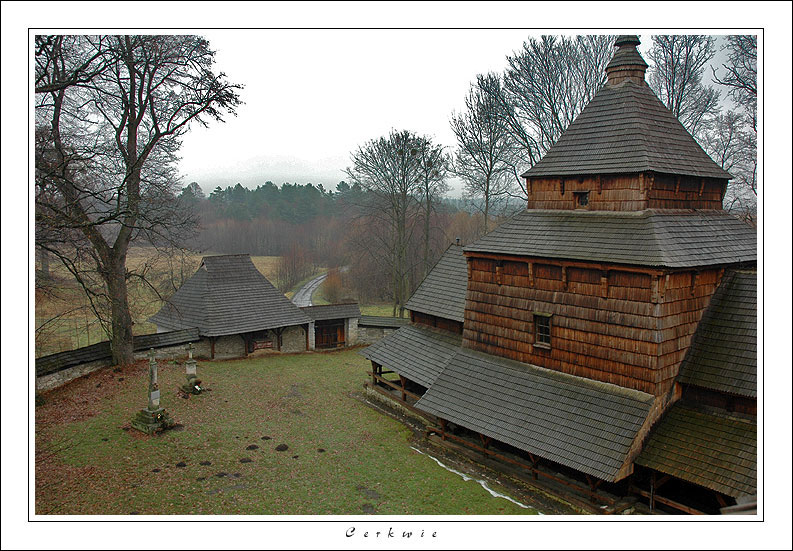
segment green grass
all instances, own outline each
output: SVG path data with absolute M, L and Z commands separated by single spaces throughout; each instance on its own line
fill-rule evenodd
M 254 359 L 220 362 L 199 361 L 198 373 L 210 391 L 187 400 L 176 396 L 176 388 L 184 379 L 182 366 L 161 363 L 160 382 L 163 406 L 185 429 L 150 437 L 125 429 L 138 409 L 145 406 L 147 367 L 144 362 L 115 373 L 107 368 L 44 395 L 45 404 L 36 408 L 36 513 L 41 514 L 255 514 L 360 515 L 367 511 L 391 515 L 416 514 L 525 514 L 529 512 L 504 499 L 494 498 L 478 485 L 438 466 L 433 460 L 410 449 L 410 431 L 400 423 L 368 407 L 351 394 L 361 389 L 368 362 L 353 351 L 292 355 L 269 355 Z M 289 445 L 286 452 L 274 450 L 280 444 Z M 260 446 L 255 450 L 245 450 L 248 445 Z
M 362 315 L 377 316 L 385 316 L 389 317 L 393 316 L 393 306 L 390 304 L 379 304 L 375 305 L 368 305 L 360 307 Z

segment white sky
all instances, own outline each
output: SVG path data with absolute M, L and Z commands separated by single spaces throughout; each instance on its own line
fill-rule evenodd
M 300 3 L 172 2 L 140 3 L 2 2 L 2 341 L 2 489 L 2 548 L 60 548 L 141 546 L 144 534 L 163 545 L 184 545 L 183 528 L 167 523 L 147 523 L 141 528 L 103 524 L 26 522 L 32 512 L 33 470 L 26 464 L 32 456 L 34 411 L 32 399 L 33 269 L 32 243 L 34 232 L 31 137 L 23 132 L 31 121 L 29 77 L 33 30 L 125 32 L 156 27 L 158 32 L 183 32 L 189 29 L 249 27 L 417 27 L 534 28 L 549 33 L 602 32 L 652 34 L 706 31 L 709 35 L 763 28 L 760 109 L 766 116 L 759 126 L 761 187 L 759 233 L 760 298 L 767 280 L 774 292 L 768 314 L 759 300 L 759 385 L 763 390 L 759 462 L 764 522 L 695 523 L 677 522 L 666 531 L 677 535 L 671 540 L 646 539 L 646 523 L 622 523 L 617 528 L 601 519 L 584 524 L 464 522 L 447 525 L 442 518 L 368 518 L 370 528 L 437 529 L 441 535 L 436 548 L 539 547 L 711 546 L 737 548 L 790 547 L 790 419 L 791 239 L 789 190 L 791 158 L 791 2 L 684 3 L 660 2 L 631 3 L 609 2 Z M 185 139 L 181 169 L 187 183 L 193 178 L 205 185 L 213 176 L 229 186 L 243 179 L 324 183 L 335 187 L 354 147 L 395 127 L 434 135 L 440 144 L 453 145 L 448 129 L 448 115 L 461 105 L 470 81 L 480 72 L 503 69 L 504 57 L 531 31 L 201 31 L 218 51 L 218 67 L 246 87 L 238 119 L 193 132 Z M 288 547 L 360 548 L 365 543 L 349 541 L 343 535 L 348 525 L 365 526 L 362 519 L 338 519 L 330 523 L 196 525 L 198 547 Z M 771 190 L 781 191 L 782 201 L 762 201 L 766 181 Z M 388 548 L 417 547 L 384 542 Z M 14 344 L 29 341 L 28 351 Z M 771 254 L 764 255 L 767 235 Z M 763 384 L 765 372 L 773 383 Z
M 530 35 L 539 36 L 542 32 L 527 30 L 479 30 L 218 30 L 200 32 L 217 52 L 217 70 L 227 73 L 230 81 L 246 86 L 240 95 L 245 103 L 239 108 L 237 117 L 227 117 L 225 123 L 212 123 L 207 129 L 196 126 L 185 136 L 180 169 L 185 184 L 196 180 L 207 193 L 219 185 L 224 188 L 239 182 L 250 188 L 270 180 L 279 185 L 284 182 L 322 184 L 331 190 L 345 177 L 343 170 L 350 165 L 350 153 L 367 141 L 387 134 L 393 128 L 432 136 L 436 142 L 454 149 L 455 139 L 448 124 L 451 113 L 464 108 L 464 98 L 477 74 L 506 69 L 506 56 L 519 50 Z M 460 194 L 460 187 L 453 182 L 452 195 Z M 642 49 L 650 42 L 650 35 L 645 35 Z
M 283 181 L 321 183 L 332 190 L 344 178 L 343 169 L 350 165 L 350 153 L 365 142 L 387 134 L 393 127 L 433 136 L 437 144 L 455 145 L 448 121 L 452 110 L 460 110 L 471 82 L 478 73 L 504 70 L 506 55 L 520 48 L 529 31 L 515 30 L 246 30 L 202 32 L 217 52 L 217 66 L 234 82 L 246 85 L 240 96 L 245 101 L 236 118 L 228 118 L 225 124 L 212 124 L 208 129 L 196 128 L 185 137 L 181 170 L 185 182 L 198 181 L 206 191 L 239 182 L 252 187 L 269 179 L 280 185 Z

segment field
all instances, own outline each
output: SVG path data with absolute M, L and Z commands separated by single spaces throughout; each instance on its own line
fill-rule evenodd
M 198 373 L 210 391 L 186 399 L 178 396 L 177 387 L 184 379 L 183 366 L 160 362 L 162 405 L 182 427 L 149 437 L 129 427 L 135 412 L 146 405 L 147 365 L 143 362 L 118 370 L 104 369 L 41 396 L 44 403 L 36 407 L 36 514 L 212 514 L 309 515 L 530 514 L 536 512 L 492 496 L 474 481 L 466 481 L 438 465 L 432 458 L 411 449 L 412 432 L 402 424 L 364 404 L 359 397 L 368 362 L 353 350 L 289 355 L 269 354 L 242 360 L 199 363 Z

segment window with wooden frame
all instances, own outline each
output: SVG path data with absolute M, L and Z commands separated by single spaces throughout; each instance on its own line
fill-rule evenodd
M 533 316 L 534 318 L 534 332 L 535 340 L 534 345 L 543 348 L 551 348 L 551 319 L 552 315 L 548 313 L 535 312 Z
M 589 191 L 577 191 L 573 192 L 575 203 L 576 208 L 587 208 L 589 200 Z

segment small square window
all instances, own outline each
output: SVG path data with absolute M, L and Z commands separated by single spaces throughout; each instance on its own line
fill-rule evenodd
M 551 344 L 551 315 L 543 313 L 535 313 L 534 316 L 535 340 L 534 344 L 539 347 L 550 348 Z
M 583 208 L 588 206 L 589 191 L 580 191 L 578 192 L 573 192 L 574 196 L 575 202 L 577 208 Z

